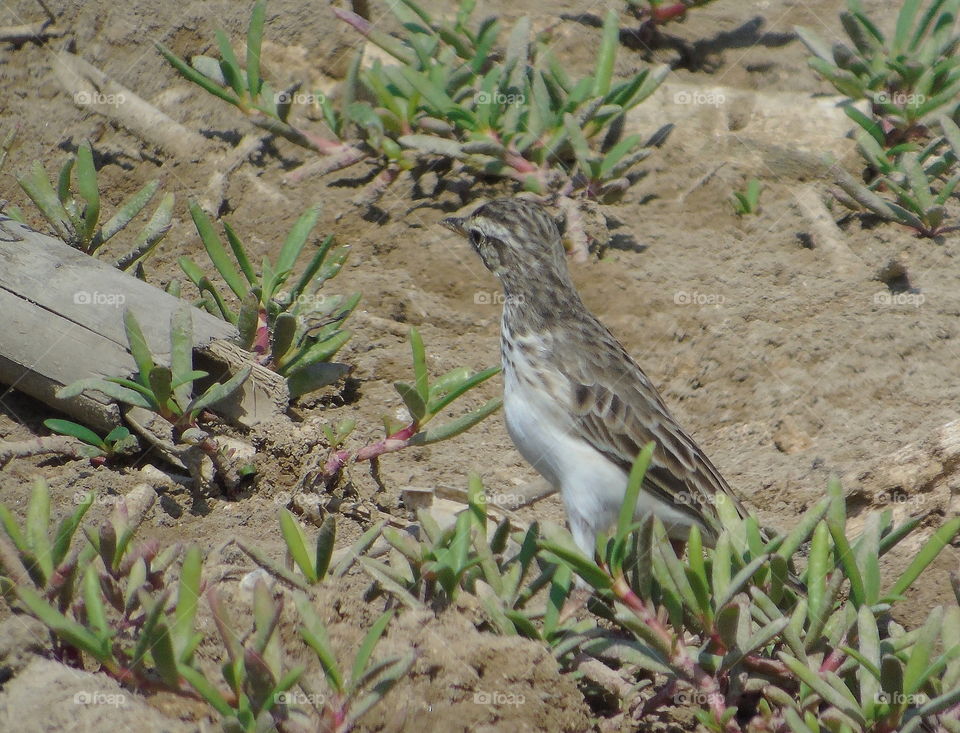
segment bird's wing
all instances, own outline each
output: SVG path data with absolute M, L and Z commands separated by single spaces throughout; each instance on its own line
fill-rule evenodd
M 595 334 L 602 346 L 564 363 L 560 368 L 572 384 L 569 407 L 585 437 L 595 448 L 629 472 L 642 447 L 650 441 L 655 442 L 656 447 L 642 488 L 656 499 L 687 515 L 710 535 L 716 536 L 721 529 L 715 506 L 718 501 L 730 500 L 741 516 L 747 516 L 745 511 L 719 472 L 691 437 L 683 431 L 669 412 L 655 387 L 618 341 L 598 322 L 601 331 Z

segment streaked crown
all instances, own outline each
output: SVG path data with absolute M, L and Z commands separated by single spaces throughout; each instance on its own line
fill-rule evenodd
M 489 202 L 479 207 L 467 217 L 443 219 L 443 224 L 468 238 L 488 269 L 500 279 L 506 290 L 514 291 L 526 281 L 568 279 L 564 249 L 557 223 L 542 205 L 525 198 L 501 198 Z

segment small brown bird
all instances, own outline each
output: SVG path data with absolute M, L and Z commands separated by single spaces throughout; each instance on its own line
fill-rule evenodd
M 609 529 L 617 518 L 633 463 L 644 444 L 655 441 L 655 451 L 636 506 L 637 518 L 652 514 L 662 519 L 672 540 L 686 540 L 691 526 L 697 525 L 710 545 L 721 530 L 715 504 L 728 499 L 742 517 L 746 514 L 722 476 L 695 442 L 673 418 L 655 387 L 621 344 L 585 307 L 570 278 L 558 225 L 541 205 L 523 198 L 503 198 L 484 204 L 467 217 L 443 219 L 444 224 L 468 239 L 489 270 L 500 280 L 505 296 L 501 324 L 501 351 L 504 381 L 504 413 L 509 434 L 522 456 L 561 493 L 574 539 L 586 556 L 593 557 L 597 534 Z

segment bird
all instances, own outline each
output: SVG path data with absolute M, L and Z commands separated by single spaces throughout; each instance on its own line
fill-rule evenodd
M 609 530 L 617 520 L 632 467 L 641 449 L 651 441 L 656 445 L 636 503 L 635 519 L 652 515 L 662 520 L 671 543 L 684 544 L 693 525 L 699 528 L 705 545 L 713 545 L 722 529 L 716 505 L 728 499 L 742 518 L 747 513 L 717 468 L 671 413 L 655 386 L 621 343 L 586 307 L 572 281 L 558 224 L 543 205 L 529 198 L 497 198 L 476 208 L 468 216 L 443 218 L 442 224 L 465 238 L 503 287 L 500 345 L 503 376 L 503 407 L 507 430 L 520 455 L 560 493 L 574 543 L 588 557 L 593 559 L 598 535 Z

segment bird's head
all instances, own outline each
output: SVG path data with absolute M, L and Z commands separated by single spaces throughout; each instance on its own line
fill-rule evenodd
M 450 229 L 467 238 L 488 269 L 498 277 L 508 290 L 516 283 L 541 281 L 556 276 L 566 279 L 567 269 L 564 249 L 557 223 L 541 204 L 522 198 L 500 198 L 484 204 L 467 216 L 445 218 L 441 222 Z

